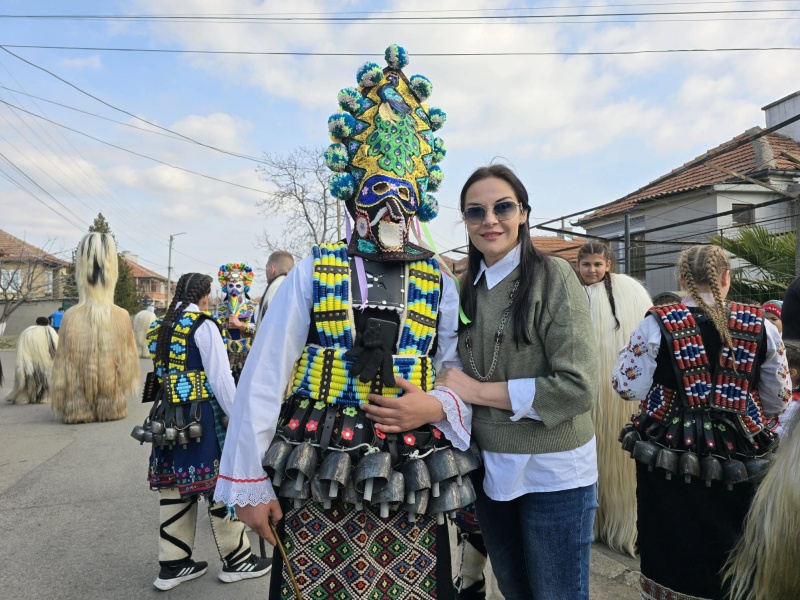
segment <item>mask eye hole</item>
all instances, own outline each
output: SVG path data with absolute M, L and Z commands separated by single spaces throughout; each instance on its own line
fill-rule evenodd
M 401 186 L 398 190 L 398 195 L 401 200 L 406 202 L 409 200 L 410 194 L 408 188 L 402 187 Z
M 375 194 L 382 195 L 387 193 L 390 189 L 390 185 L 385 182 L 379 182 L 373 185 L 372 190 Z

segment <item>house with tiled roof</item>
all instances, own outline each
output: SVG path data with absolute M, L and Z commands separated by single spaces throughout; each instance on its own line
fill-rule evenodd
M 573 267 L 577 269 L 577 259 L 578 249 L 587 241 L 584 238 L 571 236 L 531 236 L 532 245 L 545 254 L 562 258 L 571 263 Z M 467 258 L 454 259 L 447 256 L 442 256 L 441 258 L 454 274 L 459 275 L 467 270 Z
M 61 305 L 63 293 L 63 281 L 68 262 L 5 231 L 0 229 L 0 335 L 16 335 L 27 326 L 33 324 L 37 316 L 47 316 Z
M 755 127 L 727 141 L 644 186 L 592 212 L 575 223 L 586 230 L 587 235 L 609 239 L 624 269 L 624 234 L 626 218 L 630 237 L 630 262 L 626 271 L 644 283 L 653 296 L 676 289 L 674 269 L 678 252 L 687 245 L 708 242 L 710 237 L 720 234 L 729 237 L 737 235 L 737 227 L 753 224 L 768 224 L 768 230 L 777 234 L 792 230 L 793 201 L 780 192 L 797 193 L 800 189 L 800 120 L 759 138 L 764 129 Z M 800 113 L 800 91 L 764 107 L 767 130 Z
M 167 288 L 167 277 L 160 274 L 139 264 L 138 256 L 132 254 L 127 252 L 123 252 L 122 257 L 131 270 L 136 286 L 137 292 L 145 299 L 145 303 L 154 305 L 158 309 L 164 309 L 168 306 L 166 290 Z M 175 290 L 175 282 L 172 282 L 171 286 L 173 294 Z

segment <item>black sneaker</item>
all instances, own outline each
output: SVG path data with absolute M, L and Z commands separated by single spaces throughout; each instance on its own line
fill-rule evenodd
M 166 591 L 174 588 L 184 582 L 200 577 L 206 572 L 208 564 L 203 561 L 194 561 L 191 559 L 187 559 L 175 567 L 161 567 L 158 578 L 154 582 L 154 586 L 162 591 Z
M 224 566 L 218 577 L 222 582 L 229 583 L 263 576 L 270 572 L 272 564 L 272 558 L 262 558 L 252 554 L 248 559 L 234 566 Z

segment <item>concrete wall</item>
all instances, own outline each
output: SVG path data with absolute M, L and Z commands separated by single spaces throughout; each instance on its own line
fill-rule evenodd
M 41 301 L 34 301 L 28 302 L 22 305 L 15 310 L 7 322 L 4 336 L 17 336 L 27 327 L 35 324 L 36 318 L 40 316 L 48 317 L 59 308 L 63 303 L 59 300 L 45 300 Z

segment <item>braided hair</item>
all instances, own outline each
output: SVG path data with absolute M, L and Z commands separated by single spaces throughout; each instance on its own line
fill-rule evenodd
M 578 264 L 584 256 L 591 255 L 598 255 L 602 256 L 604 260 L 609 261 L 613 264 L 613 255 L 607 245 L 597 242 L 587 242 L 578 249 Z M 611 276 L 611 269 L 607 269 L 604 275 L 603 280 L 605 289 L 616 325 L 615 330 L 620 329 L 620 323 L 617 317 L 615 302 L 613 294 Z
M 176 291 L 159 328 L 156 345 L 156 357 L 162 358 L 167 356 L 172 329 L 175 321 L 180 315 L 187 304 L 195 304 L 210 293 L 212 280 L 210 276 L 199 273 L 188 273 L 181 276 L 176 285 Z
M 722 295 L 721 280 L 725 272 L 731 270 L 730 260 L 726 252 L 716 245 L 697 245 L 684 250 L 679 257 L 677 267 L 677 275 L 683 286 L 699 307 L 711 317 L 713 325 L 726 345 L 732 345 L 732 340 L 728 325 L 728 311 Z M 710 306 L 703 298 L 699 289 L 700 284 L 709 287 L 714 298 L 714 307 Z

